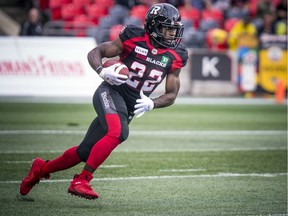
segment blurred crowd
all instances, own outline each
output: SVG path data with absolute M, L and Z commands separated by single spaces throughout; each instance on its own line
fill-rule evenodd
M 94 37 L 98 43 L 115 39 L 118 35 L 123 26 L 130 24 L 144 26 L 146 12 L 152 4 L 163 2 L 169 3 L 177 7 L 181 15 L 185 30 L 183 36 L 182 43 L 189 48 L 232 49 L 236 49 L 242 37 L 242 42 L 246 40 L 251 41 L 260 37 L 264 34 L 283 35 L 287 35 L 287 0 L 165 0 L 77 0 L 28 0 L 26 6 L 28 15 L 26 20 L 22 25 L 20 35 L 30 35 L 63 36 Z

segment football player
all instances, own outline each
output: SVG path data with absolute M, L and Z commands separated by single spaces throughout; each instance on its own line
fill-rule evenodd
M 107 158 L 114 149 L 122 142 L 128 138 L 129 130 L 128 126 L 134 115 L 138 117 L 151 110 L 169 106 L 173 104 L 177 96 L 180 85 L 179 75 L 181 68 L 185 66 L 187 62 L 188 56 L 186 48 L 180 43 L 184 28 L 178 10 L 172 5 L 165 3 L 153 5 L 147 12 L 144 28 L 128 25 L 121 31 L 118 38 L 113 41 L 102 43 L 88 53 L 88 60 L 90 65 L 104 80 L 102 84 L 98 87 L 93 97 L 93 103 L 97 116 L 92 122 L 83 140 L 79 145 L 66 150 L 63 154 L 54 160 L 46 161 L 40 158 L 34 159 L 30 170 L 26 177 L 22 180 L 20 187 L 20 194 L 23 196 L 27 195 L 34 185 L 39 182 L 41 178 L 49 178 L 51 173 L 73 167 L 81 162 L 85 162 L 84 168 L 80 174 L 76 174 L 70 184 L 67 192 L 86 199 L 97 199 L 99 196 L 92 188 L 89 183 L 93 177 L 92 174 Z M 119 56 L 121 61 L 129 68 L 129 77 L 125 82 L 122 78 L 127 78 L 127 76 L 115 73 L 114 70 L 117 65 L 113 65 L 106 68 L 102 67 L 102 57 L 110 58 Z M 166 77 L 165 93 L 158 97 L 152 99 L 148 97 L 162 81 Z

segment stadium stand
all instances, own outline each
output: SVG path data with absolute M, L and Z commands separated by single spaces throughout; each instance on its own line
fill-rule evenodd
M 108 14 L 107 9 L 105 6 L 99 5 L 98 5 L 94 3 L 94 4 L 89 5 L 89 7 L 86 7 L 86 9 L 87 15 L 92 22 L 96 25 L 100 24 L 99 23 L 99 21 L 101 17 L 105 17 Z
M 224 23 L 224 30 L 228 32 L 230 32 L 230 31 L 233 27 L 240 19 L 238 18 L 229 18 L 225 20 Z
M 197 28 L 199 27 L 200 13 L 198 9 L 190 7 L 188 8 L 186 8 L 182 6 L 182 7 L 179 8 L 179 13 L 180 11 L 181 17 L 182 19 L 191 21 L 192 22 L 194 27 Z
M 118 20 L 119 24 L 124 22 L 124 19 L 127 17 L 129 17 L 129 9 L 121 5 L 116 5 L 112 6 L 109 10 L 109 14 L 108 15 Z
M 94 37 L 98 43 L 111 40 L 119 30 L 120 26 L 124 26 L 130 24 L 140 26 L 144 25 L 146 13 L 149 7 L 149 1 L 139 0 L 134 2 L 128 7 L 119 1 L 109 0 L 28 0 L 24 1 L 16 0 L 4 0 L 5 4 L 13 5 L 22 7 L 24 12 L 30 7 L 38 7 L 42 12 L 43 17 L 47 17 L 43 21 L 43 35 L 48 36 L 67 36 L 86 37 L 84 36 Z M 179 10 L 185 27 L 182 43 L 188 47 L 194 47 L 203 48 L 207 47 L 206 41 L 207 33 L 214 29 L 220 29 L 227 32 L 229 38 L 229 33 L 236 23 L 248 16 L 251 16 L 251 21 L 257 30 L 263 29 L 264 19 L 263 13 L 270 12 L 276 15 L 272 26 L 277 34 L 287 34 L 287 16 L 283 18 L 280 14 L 287 14 L 287 1 L 285 7 L 285 0 L 204 0 L 186 0 L 184 5 L 179 6 Z M 5 7 L 0 9 L 4 11 Z M 23 14 L 20 20 L 23 20 Z M 7 14 L 9 15 L 8 10 L 6 10 Z M 19 25 L 21 23 L 18 18 Z M 204 43 L 202 39 L 204 36 Z
M 149 7 L 148 7 L 144 5 L 137 5 L 133 7 L 130 12 L 130 16 L 135 17 L 133 18 L 137 18 L 142 22 L 140 23 L 144 24 L 147 11 L 148 11 Z
M 48 10 L 50 14 L 50 19 L 53 20 L 57 20 L 62 19 L 61 13 L 62 7 L 71 2 L 69 1 L 71 0 L 49 0 Z
M 107 9 L 111 8 L 114 4 L 114 0 L 93 0 L 91 1 L 95 3 L 95 4 L 103 6 L 107 8 Z
M 120 24 L 116 25 L 115 25 L 110 28 L 109 35 L 109 40 L 111 40 L 111 41 L 116 39 L 118 36 L 121 30 L 123 29 L 124 25 Z

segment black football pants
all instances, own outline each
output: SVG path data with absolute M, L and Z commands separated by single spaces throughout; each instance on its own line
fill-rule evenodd
M 128 113 L 125 101 L 119 93 L 111 88 L 109 84 L 103 82 L 97 89 L 93 97 L 93 105 L 96 112 L 97 116 L 92 122 L 84 138 L 78 147 L 77 152 L 82 161 L 86 162 L 87 159 L 93 146 L 108 133 L 108 129 L 110 134 L 115 130 L 115 133 L 120 134 L 119 139 L 121 143 L 128 138 L 129 133 L 129 129 L 128 124 L 129 124 L 128 117 Z M 118 126 L 114 127 L 113 118 L 109 120 L 109 126 L 107 120 L 108 116 L 115 116 L 115 114 L 119 116 L 121 126 L 117 123 Z

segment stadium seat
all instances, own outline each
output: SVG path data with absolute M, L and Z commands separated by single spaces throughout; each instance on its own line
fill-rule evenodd
M 236 8 L 231 8 L 227 13 L 227 18 L 235 18 L 242 19 L 246 17 L 247 16 L 249 16 L 249 10 L 245 8 L 244 10 L 244 8 L 240 9 L 242 8 L 238 8 L 234 7 Z
M 86 34 L 89 38 L 90 37 L 97 38 L 95 37 L 99 34 L 98 27 L 97 26 L 91 26 L 87 28 L 86 30 Z
M 97 35 L 95 35 L 95 38 L 98 44 L 108 41 L 109 41 L 109 36 L 110 32 L 109 29 L 103 29 L 97 28 Z
M 183 7 L 180 7 L 179 10 L 180 14 L 182 19 L 186 19 L 191 20 L 195 28 L 198 28 L 199 27 L 200 13 L 197 9 L 193 8 L 192 8 L 188 10 Z
M 132 8 L 130 11 L 130 16 L 135 17 L 141 20 L 142 24 L 144 24 L 146 16 L 146 14 L 149 9 L 147 6 L 143 5 L 137 5 L 133 7 Z
M 109 29 L 113 26 L 118 24 L 122 24 L 118 22 L 118 20 L 113 17 L 109 16 L 105 16 L 107 17 L 100 18 L 99 24 L 99 28 L 102 29 Z
M 61 16 L 64 21 L 72 21 L 74 17 L 78 15 L 83 14 L 83 10 L 82 9 L 77 7 L 73 4 L 68 4 L 63 6 L 62 5 L 61 12 Z
M 114 0 L 94 0 L 94 2 L 95 4 L 103 6 L 107 8 L 111 8 L 114 4 Z
M 200 30 L 206 32 L 214 28 L 218 28 L 219 26 L 219 24 L 216 20 L 212 19 L 203 19 L 205 20 L 201 20 L 200 25 Z
M 73 26 L 76 27 L 84 27 L 86 28 L 87 26 L 94 25 L 94 23 L 90 20 L 88 16 L 84 14 L 80 14 L 82 15 L 75 16 L 73 20 Z
M 53 9 L 54 8 L 58 8 L 63 6 L 64 5 L 72 2 L 72 0 L 49 0 L 49 8 Z
M 129 16 L 129 9 L 123 6 L 119 5 L 116 5 L 112 7 L 109 10 L 109 15 L 114 17 L 118 19 L 119 21 L 119 23 L 123 23 L 123 22 L 125 18 L 125 17 Z
M 221 24 L 223 20 L 223 16 L 224 17 L 222 12 L 220 10 L 213 8 L 215 9 L 207 10 L 203 10 L 202 13 L 202 20 L 211 19 L 215 20 L 220 24 Z
M 87 15 L 90 19 L 92 21 L 97 25 L 99 24 L 99 20 L 101 17 L 105 17 L 107 15 L 107 11 L 106 7 L 94 4 L 93 4 L 88 7 L 86 7 L 86 13 Z
M 109 40 L 111 41 L 116 39 L 119 35 L 120 31 L 123 29 L 124 25 L 120 24 L 116 25 L 115 25 L 110 28 L 109 36 Z
M 71 0 L 51 0 L 49 1 L 49 5 L 50 19 L 53 20 L 60 20 L 62 18 L 61 15 L 61 10 L 62 6 L 66 5 L 67 4 L 71 3 Z
M 196 29 L 192 27 L 185 30 L 183 36 L 181 43 L 183 43 L 186 47 L 193 48 L 204 48 L 205 46 L 205 41 L 206 33 L 201 31 L 196 30 Z
M 135 17 L 133 17 L 129 16 L 125 18 L 123 22 L 124 25 L 133 25 L 141 27 L 142 25 L 142 24 L 141 20 Z
M 89 0 L 72 0 L 72 3 L 77 7 L 82 7 L 90 5 L 91 1 Z
M 82 15 L 75 16 L 72 22 L 72 24 L 75 34 L 75 36 L 79 37 L 83 37 L 86 36 L 86 32 L 89 27 L 94 25 L 94 24 L 89 18 L 89 17 L 84 14 L 80 14 Z
M 184 18 L 182 18 L 181 21 L 184 26 L 184 29 L 188 29 L 188 28 L 192 27 L 196 28 L 192 20 Z

